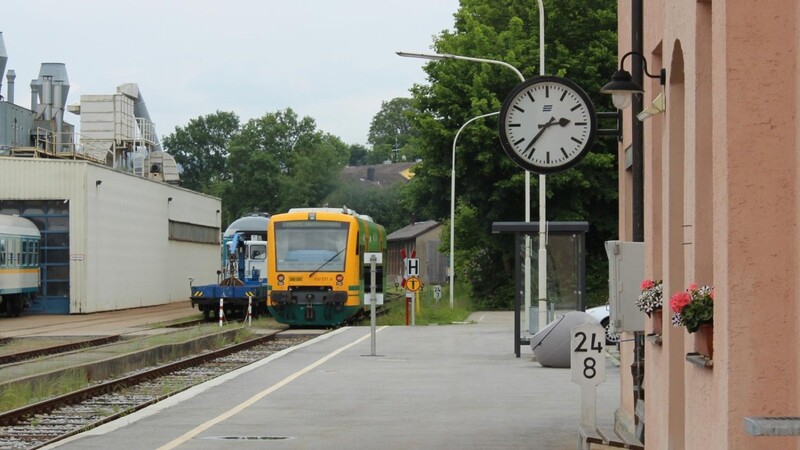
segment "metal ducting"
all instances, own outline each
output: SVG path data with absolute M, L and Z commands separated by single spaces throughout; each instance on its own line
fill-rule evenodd
M 0 32 L 0 88 L 2 85 L 2 77 L 5 71 L 6 66 L 8 58 L 3 38 L 2 32 Z
M 41 64 L 38 78 L 31 81 L 31 109 L 35 111 L 39 116 L 45 120 L 52 120 L 56 114 L 52 107 L 56 104 L 66 105 L 70 86 L 65 65 L 64 63 L 55 63 L 51 62 Z M 53 82 L 60 82 L 62 86 L 59 104 L 53 97 Z
M 146 119 L 146 123 L 149 125 L 153 123 L 152 122 L 145 102 L 137 84 L 135 83 L 129 83 L 117 86 L 117 92 L 134 99 L 134 116 L 138 119 Z M 154 126 L 146 126 L 150 129 L 141 130 L 147 140 L 151 140 L 154 144 L 153 151 L 163 151 L 157 135 L 154 130 Z
M 10 103 L 14 103 L 15 99 L 15 81 L 16 75 L 14 70 L 8 70 L 6 77 L 8 82 L 7 87 L 7 101 Z

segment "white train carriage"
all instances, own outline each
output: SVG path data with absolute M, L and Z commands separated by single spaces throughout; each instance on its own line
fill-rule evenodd
M 10 316 L 19 316 L 24 308 L 28 306 L 39 290 L 40 281 L 39 268 L 39 252 L 41 235 L 35 224 L 25 218 L 0 214 L 0 313 L 4 313 Z

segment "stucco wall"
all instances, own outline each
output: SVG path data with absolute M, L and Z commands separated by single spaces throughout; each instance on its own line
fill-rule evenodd
M 702 368 L 686 361 L 685 354 L 694 350 L 692 333 L 670 326 L 668 313 L 664 320 L 663 345 L 645 344 L 646 440 L 648 448 L 722 448 L 733 449 L 800 448 L 797 437 L 752 437 L 745 433 L 744 416 L 797 416 L 800 412 L 798 381 L 800 330 L 798 323 L 798 169 L 797 109 L 798 11 L 795 3 L 773 0 L 754 2 L 702 2 L 681 0 L 669 2 L 646 2 L 644 12 L 644 48 L 651 74 L 661 67 L 667 68 L 667 112 L 649 119 L 645 125 L 645 276 L 665 280 L 665 299 L 691 282 L 715 285 L 714 351 L 713 368 Z M 620 237 L 630 238 L 630 173 L 620 168 Z M 630 2 L 619 2 L 620 55 L 630 50 Z M 621 402 L 627 414 L 632 413 L 631 378 L 622 370 Z M 660 91 L 660 85 L 646 79 L 645 107 Z M 632 358 L 632 347 L 623 347 L 623 368 Z M 620 151 L 630 145 L 628 135 Z

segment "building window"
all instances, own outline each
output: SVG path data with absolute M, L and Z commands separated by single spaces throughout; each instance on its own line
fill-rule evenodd
M 220 245 L 220 228 L 169 220 L 169 239 L 173 240 L 200 243 Z

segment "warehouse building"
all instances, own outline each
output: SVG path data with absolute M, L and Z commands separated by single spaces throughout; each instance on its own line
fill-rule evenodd
M 215 283 L 219 263 L 221 203 L 219 199 L 179 187 L 178 171 L 173 159 L 162 151 L 138 86 L 130 83 L 119 86 L 115 94 L 82 96 L 80 104 L 70 105 L 68 111 L 81 115 L 81 135 L 76 135 L 74 127 L 63 119 L 69 86 L 64 63 L 43 63 L 38 79 L 31 81 L 31 109 L 15 104 L 13 70 L 8 71 L 7 95 L 0 98 L 0 213 L 26 217 L 36 224 L 42 235 L 40 258 L 41 289 L 37 298 L 23 314 L 78 314 L 148 306 L 189 300 L 189 277 L 197 284 Z M 5 71 L 7 56 L 0 32 L 0 81 Z

